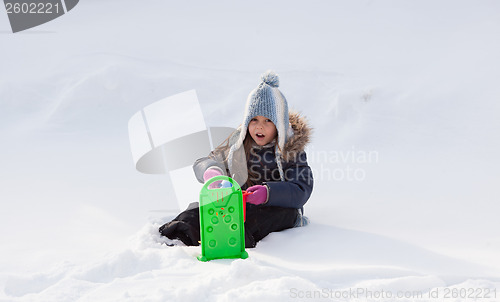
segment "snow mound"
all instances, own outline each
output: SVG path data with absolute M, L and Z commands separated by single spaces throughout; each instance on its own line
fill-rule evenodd
M 428 293 L 431 289 L 475 283 L 491 289 L 498 284 L 481 278 L 489 278 L 486 268 L 433 253 L 412 245 L 377 235 L 312 223 L 307 227 L 288 230 L 270 235 L 260 242 L 256 248 L 247 250 L 251 256 L 247 259 L 226 259 L 201 262 L 195 258 L 200 252 L 200 247 L 166 246 L 165 239 L 157 232 L 161 219 L 147 224 L 129 240 L 129 248 L 106 256 L 99 261 L 81 266 L 63 264 L 44 274 L 39 273 L 25 276 L 9 276 L 4 289 L 5 297 L 13 301 L 106 301 L 111 300 L 134 301 L 199 301 L 200 297 L 207 297 L 209 301 L 289 301 L 293 296 L 323 293 L 338 294 L 356 289 L 369 289 L 375 292 L 415 292 Z

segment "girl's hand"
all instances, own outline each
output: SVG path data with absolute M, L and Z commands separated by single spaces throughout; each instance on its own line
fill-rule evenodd
M 205 171 L 203 176 L 204 180 L 205 183 L 212 178 L 221 175 L 223 175 L 221 171 L 217 169 L 213 168 L 210 168 Z M 214 189 L 219 187 L 221 183 L 221 181 L 216 181 L 214 182 L 208 186 L 208 189 Z
M 253 194 L 249 194 L 246 198 L 246 202 L 249 203 L 256 205 L 265 204 L 268 200 L 268 190 L 267 186 L 259 185 L 254 185 L 256 186 L 249 187 L 246 191 L 247 193 L 251 193 Z

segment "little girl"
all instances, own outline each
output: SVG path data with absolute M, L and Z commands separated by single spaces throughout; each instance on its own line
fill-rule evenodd
M 257 242 L 272 232 L 305 225 L 309 222 L 303 214 L 303 207 L 311 195 L 313 187 L 313 178 L 311 169 L 308 165 L 304 149 L 310 138 L 311 129 L 307 124 L 305 119 L 296 113 L 289 113 L 287 101 L 278 88 L 280 79 L 272 70 L 261 75 L 261 83 L 248 95 L 243 122 L 229 138 L 206 157 L 198 159 L 193 166 L 196 177 L 202 183 L 218 175 L 227 175 L 240 184 L 242 189 L 253 194 L 247 195 L 247 203 L 245 227 L 245 247 L 255 247 Z M 197 203 L 193 203 L 174 219 L 159 228 L 160 234 L 171 239 L 179 239 L 186 245 L 199 245 L 200 235 L 199 209 Z

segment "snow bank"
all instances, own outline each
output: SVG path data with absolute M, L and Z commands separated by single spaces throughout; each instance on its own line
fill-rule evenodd
M 273 234 L 266 238 L 254 249 L 248 249 L 250 257 L 244 260 L 218 260 L 200 263 L 195 257 L 201 252 L 199 247 L 166 246 L 157 231 L 159 223 L 150 223 L 131 238 L 129 248 L 109 255 L 93 263 L 82 266 L 63 265 L 53 268 L 49 273 L 40 273 L 24 277 L 12 276 L 7 279 L 4 290 L 10 301 L 106 301 L 113 300 L 136 301 L 198 301 L 202 296 L 205 301 L 286 301 L 311 294 L 329 298 L 355 291 L 361 297 L 369 292 L 376 293 L 389 293 L 395 296 L 399 293 L 428 295 L 430 291 L 437 289 L 443 291 L 451 285 L 461 288 L 485 288 L 493 290 L 500 283 L 489 281 L 485 268 L 430 252 L 417 247 L 373 234 L 356 232 L 313 223 L 309 226 Z

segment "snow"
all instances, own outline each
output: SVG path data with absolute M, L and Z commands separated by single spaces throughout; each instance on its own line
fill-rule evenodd
M 0 301 L 293 301 L 298 300 L 351 301 L 473 301 L 459 293 L 473 289 L 477 301 L 500 301 L 499 171 L 500 89 L 499 1 L 485 1 L 285 1 L 236 3 L 221 1 L 187 3 L 168 1 L 81 1 L 69 14 L 30 30 L 12 35 L 6 14 L 0 11 L 0 203 Z M 128 120 L 142 108 L 169 96 L 195 88 L 208 126 L 238 126 L 247 94 L 256 86 L 261 72 L 275 68 L 290 106 L 306 115 L 316 130 L 307 154 L 315 176 L 315 190 L 305 209 L 311 225 L 270 235 L 249 251 L 249 259 L 198 262 L 199 247 L 166 247 L 156 229 L 179 212 L 169 176 L 139 174 L 134 168 L 127 132 Z

